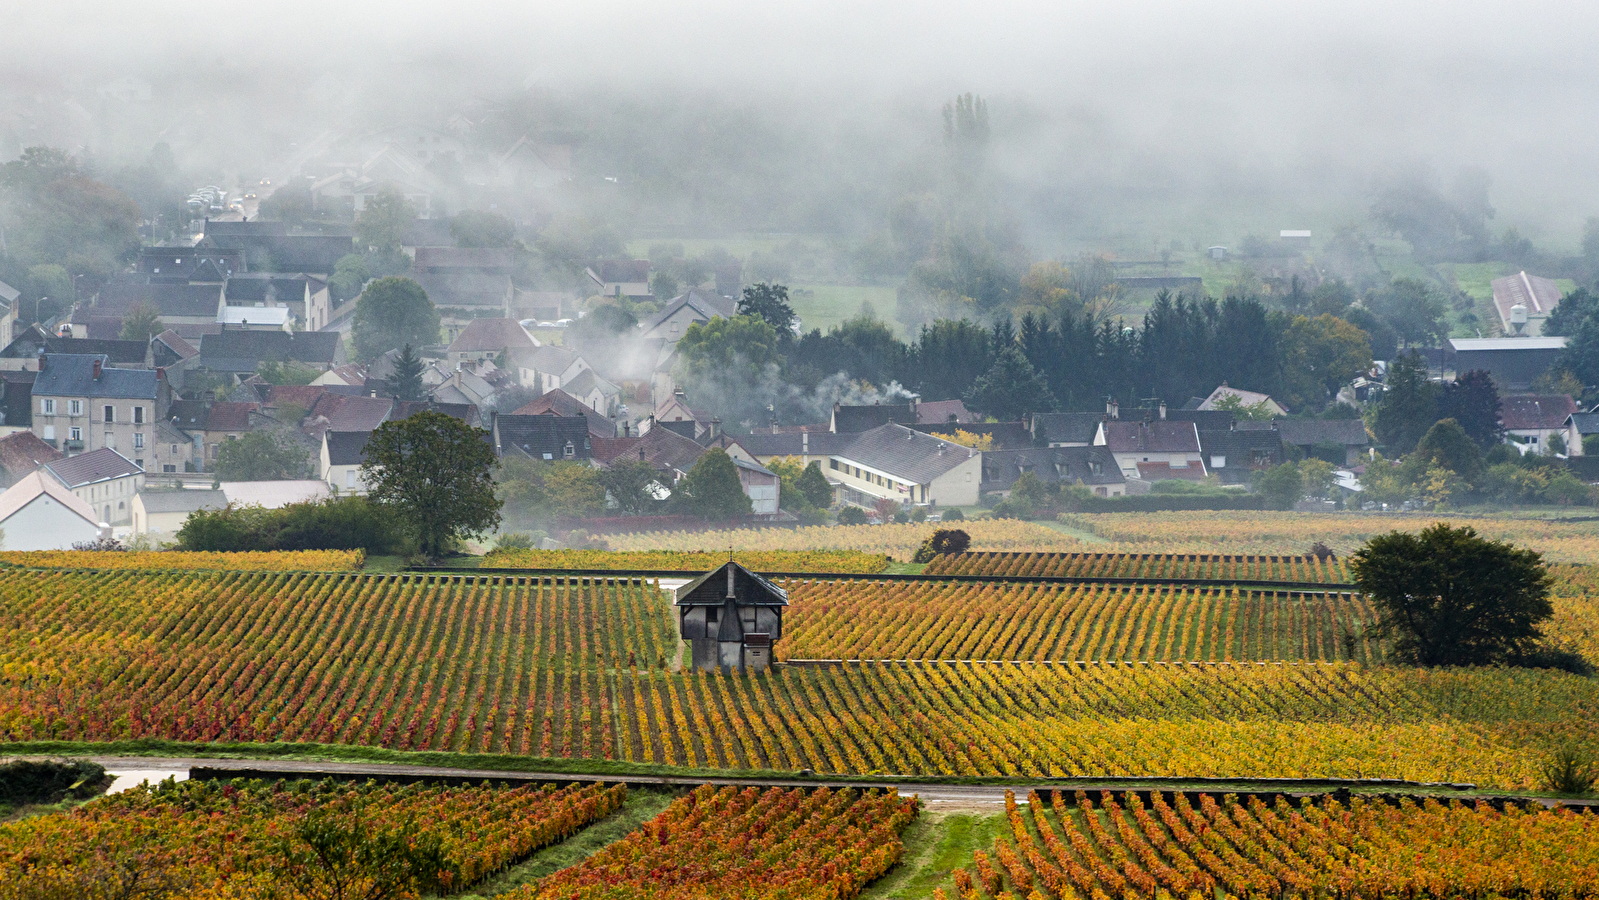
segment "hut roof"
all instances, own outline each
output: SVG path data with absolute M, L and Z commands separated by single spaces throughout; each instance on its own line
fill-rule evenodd
M 677 590 L 676 606 L 722 606 L 727 600 L 730 589 L 734 595 L 738 606 L 788 606 L 787 592 L 770 581 L 735 562 L 730 561 L 725 565 L 690 582 Z

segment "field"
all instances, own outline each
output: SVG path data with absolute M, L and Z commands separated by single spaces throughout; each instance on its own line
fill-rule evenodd
M 259 889 L 304 875 L 306 867 L 278 848 L 311 816 L 368 834 L 410 841 L 422 838 L 437 840 L 447 865 L 444 886 L 459 891 L 548 845 L 561 841 L 618 808 L 627 795 L 625 786 L 499 787 L 391 786 L 301 782 L 187 782 L 135 789 L 91 802 L 67 814 L 39 816 L 0 826 L 0 869 L 8 873 L 0 897 L 183 897 L 203 900 L 260 896 Z M 359 879 L 342 887 L 346 893 L 311 893 L 307 896 L 364 896 L 371 883 Z M 324 892 L 338 873 L 328 872 L 315 880 Z M 129 883 L 134 871 L 143 877 L 140 884 Z
M 1383 648 L 1375 642 L 1352 640 L 1376 615 L 1365 599 L 1348 593 L 1309 593 L 1138 585 L 980 584 L 920 583 L 871 585 L 835 582 L 789 582 L 791 605 L 778 651 L 786 659 L 851 659 L 1259 661 L 1264 660 L 1319 661 L 1344 660 L 1381 661 Z
M 975 852 L 972 867 L 958 869 L 940 900 L 1031 896 L 1048 898 L 1113 897 L 1147 900 L 1163 897 L 1385 898 L 1504 897 L 1587 898 L 1599 896 L 1599 817 L 1590 812 L 1559 811 L 1406 801 L 1396 805 L 1362 800 L 1294 804 L 1280 797 L 1272 805 L 1258 799 L 1150 795 L 1148 803 L 1138 794 L 1063 797 L 1057 790 L 1047 798 L 1034 791 L 1023 806 L 1007 793 L 1004 835 L 987 851 Z
M 1325 543 L 1341 558 L 1352 554 L 1371 537 L 1396 530 L 1418 531 L 1438 521 L 1473 527 L 1485 537 L 1507 541 L 1542 552 L 1550 562 L 1599 564 L 1599 522 L 1563 522 L 1549 519 L 1423 515 L 1330 514 L 1242 511 L 1200 511 L 1192 512 L 1069 514 L 1061 516 L 1062 524 L 1096 535 L 1111 543 L 1091 548 L 1099 552 L 1210 554 L 1304 555 L 1316 541 Z
M 1086 552 L 1018 553 L 970 552 L 939 556 L 926 568 L 926 574 L 998 576 L 1109 577 L 1153 579 L 1200 579 L 1254 581 L 1283 581 L 1345 584 L 1351 577 L 1342 559 L 1319 559 L 1314 556 L 1284 556 L 1208 554 L 1094 553 Z
M 216 552 L 146 551 L 114 552 L 70 551 L 0 551 L 0 565 L 46 568 L 79 568 L 157 570 L 297 571 L 359 571 L 365 560 L 364 551 Z
M 940 527 L 961 528 L 971 536 L 971 550 L 1016 551 L 1083 549 L 1081 540 L 1040 525 L 1009 519 L 980 519 L 943 526 L 931 523 L 846 526 L 815 526 L 792 529 L 775 528 L 688 532 L 656 532 L 621 535 L 606 538 L 614 549 L 628 551 L 668 550 L 673 551 L 701 551 L 708 547 L 729 548 L 739 552 L 849 549 L 871 554 L 882 554 L 899 561 L 908 561 L 927 538 Z
M 729 553 L 702 551 L 495 550 L 486 555 L 481 563 L 484 568 L 520 568 L 534 570 L 601 570 L 666 571 L 702 573 L 716 569 L 728 561 Z M 887 557 L 850 550 L 816 550 L 794 551 L 769 550 L 739 552 L 735 558 L 740 564 L 759 572 L 852 573 L 876 573 L 888 567 Z
M 705 784 L 638 830 L 581 863 L 507 896 L 509 900 L 580 900 L 592 897 L 676 900 L 707 897 L 848 898 L 899 861 L 903 848 L 898 833 L 917 816 L 917 802 L 889 793 L 795 789 L 715 788 Z

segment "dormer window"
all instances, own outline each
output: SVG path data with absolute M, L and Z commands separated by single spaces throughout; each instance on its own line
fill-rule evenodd
M 568 460 L 575 459 L 575 447 L 572 441 L 568 440 L 565 444 L 563 450 L 563 458 Z

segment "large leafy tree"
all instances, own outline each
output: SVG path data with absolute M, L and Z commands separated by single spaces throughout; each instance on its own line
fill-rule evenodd
M 1328 313 L 1316 317 L 1296 316 L 1289 323 L 1283 337 L 1284 368 L 1292 392 L 1290 401 L 1297 409 L 1307 405 L 1322 406 L 1350 381 L 1369 370 L 1372 364 L 1369 335 L 1354 325 Z
M 363 362 L 371 361 L 394 347 L 431 345 L 439 340 L 440 314 L 420 284 L 409 278 L 387 277 L 371 282 L 358 298 L 352 330 L 356 358 Z
M 498 213 L 468 209 L 456 215 L 450 222 L 450 231 L 458 246 L 464 248 L 507 248 L 517 246 L 516 228 L 513 222 Z
M 159 309 L 152 304 L 140 301 L 129 308 L 123 319 L 123 326 L 119 336 L 122 340 L 147 342 L 153 337 L 165 330 L 159 316 Z
M 740 315 L 730 319 L 718 317 L 707 322 L 691 324 L 678 344 L 677 380 L 695 399 L 728 420 L 745 421 L 758 419 L 768 405 L 776 400 L 782 387 L 781 374 L 784 360 L 779 351 L 779 338 L 772 326 L 759 317 Z
M 406 229 L 417 217 L 416 209 L 404 195 L 392 188 L 384 188 L 375 196 L 367 201 L 355 220 L 355 235 L 358 246 L 362 249 L 377 254 L 391 254 L 399 250 L 401 239 Z
M 373 501 L 392 507 L 417 536 L 420 552 L 431 558 L 440 556 L 453 541 L 463 536 L 487 532 L 499 525 L 502 501 L 496 496 L 492 476 L 497 460 L 485 432 L 449 415 L 423 410 L 403 420 L 386 422 L 374 431 L 365 448 L 361 472 Z
M 737 309 L 738 315 L 757 317 L 773 327 L 780 338 L 791 337 L 796 315 L 789 301 L 788 289 L 784 284 L 758 283 L 744 287 Z
M 0 166 L 0 227 L 5 230 L 7 252 L 28 265 L 60 264 L 74 276 L 90 275 L 98 282 L 106 279 L 137 252 L 141 242 L 138 231 L 142 216 L 136 203 L 125 194 L 95 179 L 76 159 L 63 151 L 42 147 L 27 148 L 19 158 Z M 65 296 L 51 298 L 63 302 Z
M 1401 278 L 1393 280 L 1389 287 L 1372 298 L 1369 304 L 1373 312 L 1388 323 L 1407 346 L 1414 344 L 1430 346 L 1447 336 L 1448 331 L 1443 321 L 1446 309 L 1442 295 L 1425 283 L 1414 279 Z
M 655 497 L 662 476 L 655 466 L 644 460 L 629 460 L 624 458 L 613 461 L 609 467 L 600 473 L 599 478 L 609 496 L 624 515 L 644 515 L 654 511 L 661 504 Z
M 1446 418 L 1434 424 L 1419 442 L 1414 455 L 1423 470 L 1437 466 L 1455 473 L 1467 482 L 1475 484 L 1483 473 L 1484 463 L 1482 452 L 1478 446 L 1454 419 Z
M 678 482 L 674 494 L 675 505 L 684 513 L 714 520 L 728 519 L 750 514 L 752 507 L 750 501 L 743 491 L 734 463 L 725 451 L 719 448 L 711 448 L 701 455 L 687 474 Z
M 1045 381 L 1018 348 L 1011 346 L 1000 353 L 991 368 L 973 384 L 965 398 L 966 402 L 979 411 L 1002 421 L 1019 421 L 1025 414 L 1053 410 L 1054 399 Z
M 1541 636 L 1540 625 L 1554 615 L 1549 596 L 1550 579 L 1539 553 L 1481 537 L 1470 527 L 1455 528 L 1440 522 L 1418 533 L 1395 532 L 1375 537 L 1354 555 L 1351 567 L 1360 590 L 1375 604 L 1379 612 L 1378 635 L 1390 639 L 1398 659 L 1427 666 L 1511 663 L 1531 650 Z
M 309 464 L 309 455 L 305 447 L 289 435 L 273 431 L 252 431 L 232 440 L 224 441 L 218 448 L 215 470 L 218 478 L 225 481 L 247 481 L 292 479 L 304 477 Z

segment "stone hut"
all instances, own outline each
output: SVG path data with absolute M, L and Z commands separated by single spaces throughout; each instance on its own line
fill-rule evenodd
M 691 642 L 693 667 L 701 670 L 742 671 L 759 671 L 767 669 L 773 661 L 775 644 L 781 635 L 782 610 L 788 604 L 786 592 L 765 578 L 730 560 L 723 566 L 678 589 L 676 603 L 679 610 L 682 638 Z

